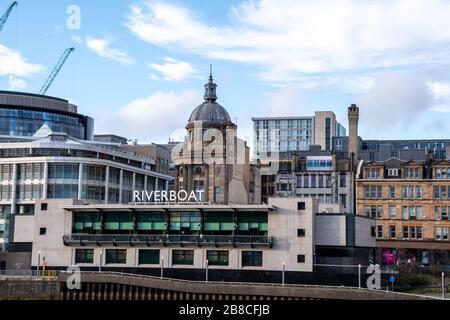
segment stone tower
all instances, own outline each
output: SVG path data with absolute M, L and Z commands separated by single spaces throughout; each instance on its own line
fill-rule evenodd
M 359 112 L 359 108 L 353 103 L 348 109 L 349 136 L 348 148 L 349 156 L 351 160 L 352 166 L 352 172 L 356 172 L 357 165 L 359 158 L 359 143 L 358 132 Z

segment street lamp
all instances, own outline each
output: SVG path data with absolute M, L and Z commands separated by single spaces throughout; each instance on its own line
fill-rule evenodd
M 37 277 L 39 277 L 40 269 L 40 255 L 41 253 L 39 249 L 38 253 L 37 266 Z
M 160 278 L 162 279 L 163 278 L 163 274 L 164 262 L 164 258 L 162 255 L 161 260 L 161 273 Z
M 205 282 L 208 282 L 208 266 L 209 262 L 207 258 L 206 261 L 206 277 Z
M 361 289 L 361 264 L 358 264 L 358 288 Z
M 101 272 L 102 262 L 102 256 L 103 252 L 100 248 L 99 255 L 99 272 Z
M 282 262 L 282 284 L 284 287 L 285 281 L 285 262 Z
M 444 279 L 445 280 L 444 276 L 445 276 L 444 272 L 441 273 L 442 290 L 442 299 L 445 299 L 445 284 L 444 281 L 445 283 Z

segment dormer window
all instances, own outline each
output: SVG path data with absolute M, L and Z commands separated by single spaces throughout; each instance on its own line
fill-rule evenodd
M 400 170 L 396 169 L 388 169 L 388 176 L 395 177 L 399 176 L 398 175 L 398 171 Z

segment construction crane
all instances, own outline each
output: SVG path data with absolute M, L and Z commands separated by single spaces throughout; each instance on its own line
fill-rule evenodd
M 4 13 L 0 19 L 0 31 L 2 30 L 10 14 L 14 7 L 18 5 L 18 2 L 16 1 L 14 1 L 9 7 L 5 13 Z
M 44 95 L 47 91 L 54 80 L 63 66 L 67 59 L 70 55 L 75 49 L 72 47 L 67 49 L 66 49 L 51 73 L 42 87 L 39 93 L 40 95 Z

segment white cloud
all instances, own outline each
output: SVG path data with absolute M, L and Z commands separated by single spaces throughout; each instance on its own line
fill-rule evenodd
M 9 90 L 14 90 L 12 91 L 18 90 L 22 90 L 26 88 L 27 87 L 27 83 L 23 80 L 15 77 L 11 75 L 9 77 Z
M 171 92 L 158 91 L 145 98 L 135 99 L 108 117 L 100 117 L 101 120 L 96 123 L 97 131 L 102 133 L 113 132 L 128 138 L 138 138 L 141 143 L 152 141 L 162 143 L 167 142 L 170 136 L 175 132 L 175 138 L 179 139 L 179 133 L 183 130 L 194 107 L 198 105 L 201 100 L 201 93 L 191 90 L 186 90 L 179 94 Z
M 302 108 L 303 93 L 301 89 L 290 87 L 283 87 L 278 91 L 270 96 L 267 107 L 265 116 L 290 116 L 307 115 L 309 111 L 306 111 L 305 108 Z
M 134 63 L 133 59 L 129 57 L 127 53 L 110 47 L 111 42 L 107 40 L 103 39 L 98 39 L 90 37 L 87 37 L 86 42 L 87 47 L 102 57 L 116 61 L 125 66 Z
M 430 89 L 433 93 L 436 99 L 450 98 L 450 82 L 429 82 L 427 83 Z
M 380 76 L 369 91 L 358 98 L 357 103 L 360 107 L 361 125 L 361 135 L 365 137 L 371 136 L 379 138 L 386 137 L 385 134 L 401 136 L 408 131 L 415 129 L 420 122 L 434 106 L 435 102 L 433 94 L 428 85 L 421 75 L 410 73 L 387 73 Z
M 184 7 L 161 2 L 150 2 L 144 5 L 132 5 L 126 24 L 129 30 L 141 39 L 158 46 L 188 51 L 208 58 L 228 60 L 259 65 L 266 70 L 260 75 L 265 79 L 273 82 L 304 81 L 308 76 L 320 74 L 324 77 L 332 77 L 339 72 L 341 78 L 354 76 L 355 71 L 372 71 L 385 68 L 402 67 L 450 60 L 446 45 L 450 39 L 450 24 L 447 19 L 450 14 L 450 1 L 432 0 L 395 0 L 391 1 L 329 0 L 304 1 L 294 0 L 246 0 L 231 8 L 230 23 L 222 25 L 215 25 L 201 22 L 197 14 Z
M 171 58 L 164 58 L 165 63 L 161 64 L 151 63 L 149 65 L 150 68 L 159 72 L 165 81 L 180 81 L 187 78 L 194 77 L 198 75 L 198 71 L 189 63 L 184 61 L 179 61 L 175 59 Z M 149 76 L 154 79 L 156 75 L 152 74 Z
M 21 54 L 20 52 L 10 49 L 0 44 L 0 76 L 9 75 L 20 77 L 27 77 L 31 76 L 36 73 L 44 71 L 45 69 L 42 65 L 29 63 Z

